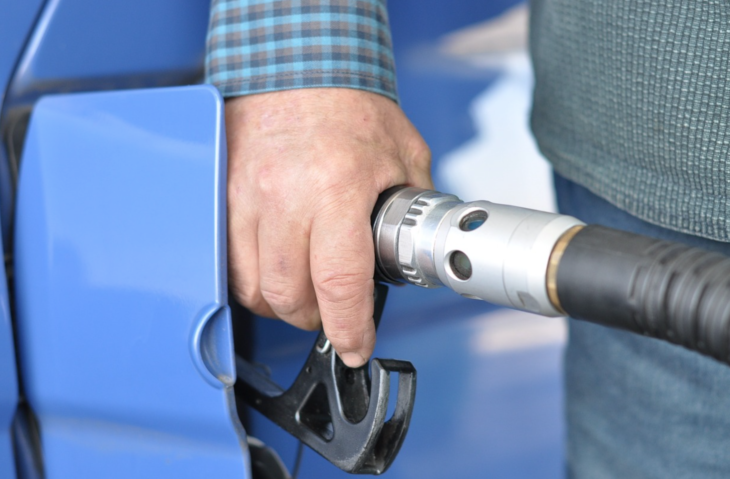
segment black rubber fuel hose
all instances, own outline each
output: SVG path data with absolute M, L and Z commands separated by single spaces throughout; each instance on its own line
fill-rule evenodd
M 730 257 L 677 243 L 660 240 L 631 233 L 594 225 L 584 227 L 570 239 L 557 266 L 556 286 L 560 307 L 572 317 L 665 340 L 712 357 L 730 365 Z

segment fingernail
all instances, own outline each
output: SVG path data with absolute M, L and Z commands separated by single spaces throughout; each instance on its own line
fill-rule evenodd
M 366 361 L 364 357 L 358 353 L 352 352 L 345 353 L 341 354 L 340 353 L 340 357 L 345 364 L 349 367 L 353 368 L 362 366 Z

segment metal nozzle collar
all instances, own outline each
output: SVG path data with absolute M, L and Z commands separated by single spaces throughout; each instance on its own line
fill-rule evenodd
M 381 204 L 373 227 L 376 256 L 376 271 L 382 278 L 392 282 L 408 282 L 415 285 L 428 288 L 438 287 L 443 285 L 438 276 L 434 260 L 434 251 L 435 237 L 440 223 L 449 209 L 461 202 L 456 196 L 412 187 L 388 189 L 383 195 L 384 200 Z

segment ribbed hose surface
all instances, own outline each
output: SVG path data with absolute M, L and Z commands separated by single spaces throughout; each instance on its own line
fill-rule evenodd
M 730 365 L 730 257 L 692 247 L 598 226 L 587 226 L 571 240 L 558 266 L 557 281 L 558 295 L 562 308 L 573 317 L 666 340 L 713 357 Z

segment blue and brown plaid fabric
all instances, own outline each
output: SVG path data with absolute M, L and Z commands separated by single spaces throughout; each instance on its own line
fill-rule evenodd
M 207 43 L 206 81 L 216 86 L 225 97 L 288 89 L 315 87 L 347 87 L 377 92 L 396 100 L 395 73 L 385 0 L 213 0 Z

